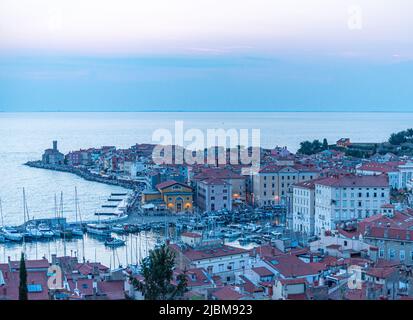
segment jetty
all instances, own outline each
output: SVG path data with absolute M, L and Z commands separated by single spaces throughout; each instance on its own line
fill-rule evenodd
M 101 183 L 118 186 L 128 189 L 134 189 L 143 183 L 141 181 L 137 181 L 122 179 L 112 176 L 106 175 L 102 175 L 92 172 L 85 168 L 80 168 L 66 165 L 62 164 L 47 164 L 41 161 L 30 161 L 23 164 L 30 167 L 50 170 L 71 173 L 76 175 L 86 180 Z

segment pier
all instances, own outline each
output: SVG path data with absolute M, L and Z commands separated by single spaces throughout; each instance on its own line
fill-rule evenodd
M 143 183 L 146 183 L 143 181 L 138 181 L 122 179 L 110 176 L 104 176 L 90 172 L 90 171 L 84 168 L 79 168 L 67 165 L 47 164 L 40 161 L 30 161 L 24 164 L 30 167 L 50 170 L 71 173 L 76 175 L 86 180 L 101 183 L 118 186 L 128 189 L 134 189 Z

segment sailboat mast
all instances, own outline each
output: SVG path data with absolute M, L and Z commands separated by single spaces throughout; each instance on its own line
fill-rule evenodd
M 1 225 L 4 226 L 3 209 L 2 211 L 2 201 L 0 197 L 0 211 L 1 221 Z
M 78 222 L 78 211 L 77 196 L 77 189 L 75 186 L 75 219 L 77 225 Z
M 26 223 L 26 207 L 25 202 L 26 204 L 25 194 L 25 190 L 23 187 L 23 206 L 24 222 L 24 226 Z
M 65 222 L 63 221 L 63 237 L 64 253 L 65 258 L 66 256 L 66 237 Z M 60 212 L 62 220 L 63 220 L 63 198 L 63 192 L 61 192 L 60 207 Z

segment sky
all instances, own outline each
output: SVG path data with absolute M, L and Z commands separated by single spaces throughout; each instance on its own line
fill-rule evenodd
M 413 111 L 413 2 L 409 0 L 185 0 L 87 0 L 0 0 L 0 111 Z

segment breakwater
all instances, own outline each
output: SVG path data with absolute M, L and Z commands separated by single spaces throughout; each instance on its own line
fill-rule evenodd
M 30 161 L 23 164 L 30 167 L 63 172 L 71 173 L 76 175 L 86 180 L 91 181 L 122 187 L 128 189 L 134 189 L 141 184 L 140 182 L 125 180 L 110 176 L 103 176 L 91 172 L 87 169 L 83 168 L 77 168 L 72 166 L 64 165 L 56 165 L 46 164 L 41 161 Z

